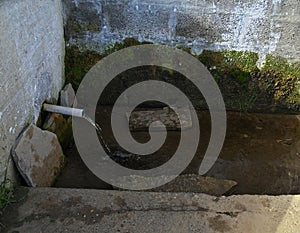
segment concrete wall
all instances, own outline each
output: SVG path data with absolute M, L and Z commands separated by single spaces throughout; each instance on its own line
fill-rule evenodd
M 99 50 L 113 41 L 120 41 L 127 37 L 135 37 L 142 41 L 149 41 L 170 44 L 183 44 L 192 47 L 196 53 L 200 53 L 203 49 L 220 50 L 224 49 L 235 50 L 248 50 L 260 53 L 260 63 L 263 63 L 266 54 L 277 54 L 287 58 L 291 61 L 298 61 L 300 57 L 300 33 L 300 5 L 298 0 L 228 0 L 224 1 L 210 0 L 187 0 L 183 1 L 149 0 L 63 0 L 65 12 L 66 33 L 69 44 L 77 44 L 90 49 Z
M 30 122 L 36 122 L 43 101 L 55 101 L 62 86 L 63 82 L 64 41 L 63 36 L 62 4 L 60 0 L 5 0 L 0 2 L 0 110 L 0 181 L 2 180 L 9 156 L 11 147 L 21 130 Z M 9 164 L 9 175 L 13 171 L 11 163 Z

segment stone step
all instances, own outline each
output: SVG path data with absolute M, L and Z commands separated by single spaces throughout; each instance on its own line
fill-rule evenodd
M 243 195 L 224 197 L 216 197 L 203 194 L 187 193 L 161 193 L 147 192 L 90 190 L 78 189 L 36 188 L 18 188 L 16 198 L 21 201 L 9 206 L 2 215 L 1 226 L 5 232 L 91 232 L 181 232 L 235 232 L 252 233 L 261 232 L 265 233 L 284 232 L 299 232 L 300 226 L 300 196 L 271 196 Z

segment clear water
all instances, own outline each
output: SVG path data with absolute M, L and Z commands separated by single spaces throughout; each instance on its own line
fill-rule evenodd
M 128 158 L 133 157 L 133 154 L 126 153 L 118 151 L 114 152 L 112 155 L 112 157 L 117 158 Z
M 106 152 L 110 156 L 117 158 L 129 158 L 133 156 L 132 154 L 121 152 L 118 151 L 113 153 L 108 144 L 105 140 L 103 136 L 103 131 L 101 127 L 93 120 L 89 117 L 89 116 L 85 115 L 82 117 L 89 122 L 96 130 L 98 136 L 99 136 L 101 144 L 103 145 Z
M 112 153 L 111 150 L 108 145 L 104 139 L 103 135 L 103 131 L 101 127 L 94 121 L 89 117 L 90 116 L 85 115 L 82 117 L 89 122 L 96 130 L 98 136 L 99 136 L 101 144 L 103 145 L 106 152 L 110 155 Z

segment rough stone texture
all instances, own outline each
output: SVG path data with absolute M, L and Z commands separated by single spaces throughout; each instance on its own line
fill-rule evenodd
M 58 175 L 63 165 L 64 161 L 64 156 L 61 147 L 55 134 L 48 131 L 44 131 L 32 124 L 20 135 L 20 137 L 17 142 L 12 151 L 13 158 L 18 169 L 20 173 L 29 186 L 38 187 L 50 187 L 53 183 Z
M 72 86 L 72 84 L 68 83 L 60 93 L 60 104 L 61 106 L 72 107 L 73 105 L 76 106 L 75 96 L 75 92 Z
M 63 115 L 56 113 L 51 113 L 49 114 L 48 114 L 42 128 L 48 131 L 55 133 L 62 147 L 65 148 L 69 145 L 73 135 L 72 134 L 72 118 L 70 117 L 65 118 Z
M 230 180 L 214 179 L 216 178 L 210 177 L 204 177 L 199 175 L 191 174 L 184 174 L 186 175 L 181 175 L 165 185 L 157 188 L 152 191 L 167 192 L 184 192 L 203 193 L 215 196 L 219 196 L 223 195 L 233 188 L 233 187 L 237 185 L 237 182 Z
M 36 122 L 40 111 L 41 105 L 45 100 L 54 102 L 58 99 L 58 95 L 63 83 L 64 42 L 63 33 L 62 5 L 60 0 L 5 0 L 0 2 L 0 91 L 0 180 L 2 180 L 4 172 L 8 165 L 7 163 L 9 156 L 11 147 L 19 133 L 25 125 L 32 122 Z M 10 162 L 9 167 L 9 173 L 13 173 L 12 165 Z
M 181 123 L 175 112 L 166 106 L 165 108 L 161 109 L 142 111 L 135 111 L 126 115 L 129 119 L 129 124 L 130 130 L 137 131 L 148 130 L 150 125 L 153 123 L 152 127 L 157 130 L 166 129 L 159 124 L 154 123 L 158 121 L 163 123 L 167 130 L 183 130 L 192 127 L 192 120 L 190 111 L 188 108 L 178 109 L 177 110 L 180 114 L 182 118 Z
M 100 17 L 101 9 L 101 5 L 99 1 L 65 1 L 64 8 L 65 16 L 68 15 L 68 17 L 65 17 L 65 25 L 68 25 L 65 28 L 67 38 L 71 39 L 75 35 L 79 32 L 84 31 L 88 31 L 97 32 L 101 30 L 102 24 L 102 17 Z
M 300 50 L 297 46 L 300 41 L 299 26 L 300 18 L 298 13 L 300 9 L 297 0 L 279 0 L 213 1 L 209 0 L 201 1 L 192 0 L 186 1 L 171 1 L 154 0 L 138 1 L 134 0 L 124 1 L 101 1 L 92 0 L 86 5 L 83 0 L 72 1 L 64 0 L 67 43 L 66 75 L 68 79 L 76 88 L 89 69 L 103 56 L 122 48 L 147 42 L 171 45 L 181 47 L 183 50 L 198 54 L 197 58 L 206 66 L 213 75 L 221 90 L 227 109 L 231 111 L 242 111 L 272 113 L 289 113 L 298 114 L 300 110 L 300 87 L 299 74 Z M 157 72 L 155 78 L 176 85 L 182 91 L 187 94 L 195 107 L 202 109 L 208 109 L 205 100 L 195 87 L 182 79 L 178 79 L 176 74 L 169 75 L 164 72 L 161 76 Z M 142 75 L 127 77 L 126 71 L 113 82 L 106 87 L 108 91 L 103 94 L 100 103 L 111 105 L 118 94 L 123 92 L 133 81 L 137 81 Z M 102 28 L 98 31 L 86 29 L 69 31 L 67 29 L 73 28 L 75 24 L 80 26 L 81 15 L 89 16 L 91 9 L 96 13 Z M 288 62 L 298 62 L 294 67 Z M 94 21 L 86 19 L 90 23 L 94 25 Z
M 215 196 L 220 196 L 225 194 L 238 184 L 232 180 L 216 179 L 212 177 L 206 177 L 194 174 L 183 174 L 185 175 L 180 175 L 170 182 L 162 186 L 150 190 L 156 192 L 184 192 L 203 193 Z M 145 178 L 141 177 L 137 177 L 131 176 L 133 177 L 122 177 L 120 180 L 121 184 L 128 183 L 134 184 L 135 181 L 139 183 Z M 168 177 L 161 177 L 161 179 L 165 179 Z M 145 179 L 145 182 L 152 182 L 150 181 Z M 120 190 L 118 187 L 114 189 Z
M 4 212 L 1 222 L 7 232 L 138 232 L 148 233 L 159 232 L 175 232 L 236 233 L 280 233 L 284 232 L 293 233 L 298 233 L 300 228 L 299 212 L 300 208 L 300 196 L 252 196 L 248 195 L 225 197 L 214 197 L 203 194 L 181 193 L 161 193 L 88 190 L 39 188 L 35 189 L 23 190 L 19 195 L 24 201 L 18 204 L 14 204 Z
M 151 41 L 156 43 L 177 44 L 191 46 L 195 52 L 200 53 L 203 49 L 218 50 L 224 49 L 235 50 L 249 50 L 260 54 L 259 62 L 263 62 L 266 54 L 277 54 L 287 58 L 291 61 L 299 60 L 300 50 L 298 46 L 300 39 L 299 16 L 300 6 L 297 0 L 253 0 L 239 1 L 235 0 L 221 1 L 203 0 L 174 1 L 150 0 L 141 1 L 135 0 L 124 1 L 114 0 L 110 1 L 102 0 L 91 0 L 87 2 L 83 0 L 63 0 L 68 41 L 70 45 L 77 44 L 84 48 L 98 50 L 115 41 L 120 41 L 128 37 L 134 37 L 142 41 Z

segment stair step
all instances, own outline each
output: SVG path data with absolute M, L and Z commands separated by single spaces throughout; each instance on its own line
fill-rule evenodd
M 175 193 L 143 192 L 108 190 L 48 188 L 23 188 L 18 188 L 16 198 L 20 201 L 9 206 L 2 215 L 1 223 L 5 231 L 12 232 L 129 232 L 237 232 L 297 232 L 300 228 L 300 195 L 274 196 L 252 195 L 244 195 L 215 197 L 204 194 L 188 193 Z

